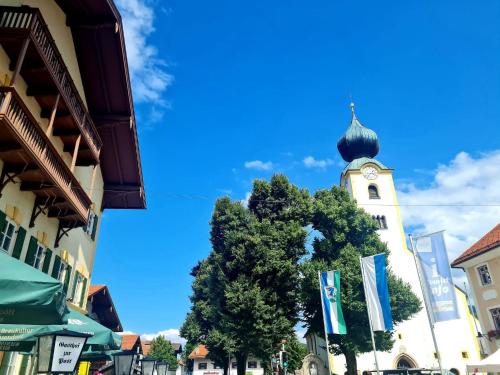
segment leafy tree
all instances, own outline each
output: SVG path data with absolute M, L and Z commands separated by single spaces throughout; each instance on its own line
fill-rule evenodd
M 173 369 L 177 368 L 177 361 L 175 353 L 173 348 L 170 342 L 164 337 L 164 336 L 160 335 L 156 337 L 151 341 L 150 349 L 148 355 L 148 356 L 158 360 L 164 361 L 168 363 L 169 369 Z
M 289 365 L 288 368 L 288 373 L 293 374 L 296 370 L 300 370 L 302 367 L 303 360 L 308 353 L 307 345 L 300 342 L 295 334 L 288 339 L 286 346 L 286 350 L 288 354 Z
M 294 186 L 282 175 L 274 175 L 270 182 L 256 180 L 247 207 L 226 197 L 217 200 L 212 217 L 210 236 L 212 247 L 210 255 L 193 269 L 193 293 L 191 297 L 192 307 L 181 330 L 183 336 L 193 342 L 207 344 L 210 358 L 220 365 L 228 366 L 228 352 L 236 359 L 238 375 L 245 375 L 247 356 L 252 354 L 260 358 L 269 358 L 276 343 L 293 333 L 293 329 L 298 320 L 299 284 L 299 259 L 306 254 L 305 243 L 307 233 L 304 228 L 310 219 L 311 205 L 309 193 Z
M 189 356 L 194 349 L 196 348 L 196 344 L 189 341 L 188 340 L 184 346 L 184 349 L 181 358 L 185 365 L 188 373 L 193 371 L 193 360 L 189 359 Z
M 347 329 L 347 335 L 329 335 L 330 351 L 336 355 L 343 354 L 346 359 L 348 375 L 357 375 L 356 355 L 372 351 L 369 323 L 364 294 L 359 258 L 382 253 L 389 254 L 387 246 L 379 240 L 376 223 L 364 210 L 360 209 L 344 190 L 334 187 L 330 190 L 320 190 L 314 195 L 313 228 L 321 233 L 321 237 L 313 240 L 313 253 L 311 259 L 304 262 L 302 269 L 303 276 L 301 293 L 306 326 L 312 331 L 323 336 L 323 324 L 320 298 L 318 288 L 318 271 L 339 270 L 341 275 L 341 302 Z M 398 323 L 408 319 L 422 308 L 417 296 L 413 293 L 409 284 L 402 281 L 388 267 L 388 280 L 393 322 Z M 392 333 L 378 331 L 375 335 L 378 350 L 387 351 L 393 347 Z

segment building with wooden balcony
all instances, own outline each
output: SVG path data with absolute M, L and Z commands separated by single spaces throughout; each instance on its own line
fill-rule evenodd
M 82 0 L 76 1 L 54 0 L 0 0 L 0 250 L 60 280 L 64 285 L 70 307 L 85 313 L 88 292 L 102 213 L 106 209 L 142 209 L 146 205 L 137 134 L 121 16 L 112 0 Z M 0 374 L 14 367 L 26 368 L 25 356 L 4 355 L 0 368 Z

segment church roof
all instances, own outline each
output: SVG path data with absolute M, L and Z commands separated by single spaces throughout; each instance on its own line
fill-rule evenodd
M 365 157 L 368 158 L 373 158 L 379 153 L 379 145 L 377 136 L 374 131 L 363 126 L 358 120 L 354 110 L 354 105 L 352 102 L 351 105 L 352 117 L 350 125 L 342 137 L 337 141 L 337 147 L 343 159 L 348 162 L 352 162 L 353 160 Z
M 368 163 L 372 163 L 376 165 L 381 169 L 389 169 L 384 165 L 380 162 L 378 160 L 366 157 L 360 157 L 362 158 L 355 159 L 348 164 L 347 165 L 342 172 L 343 174 L 350 170 L 360 170 L 362 166 Z

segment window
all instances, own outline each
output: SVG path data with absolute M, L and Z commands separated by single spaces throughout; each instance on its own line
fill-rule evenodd
M 248 368 L 251 369 L 256 369 L 257 367 L 257 362 L 255 361 L 248 361 Z
M 206 370 L 207 368 L 207 364 L 206 362 L 202 362 L 198 364 L 198 369 L 201 370 Z
M 11 245 L 13 242 L 13 238 L 15 233 L 16 225 L 10 221 L 11 220 L 6 219 L 4 228 L 0 234 L 0 250 L 2 250 L 6 252 L 9 252 Z
M 381 215 L 372 216 L 372 219 L 376 221 L 377 224 L 379 229 L 388 229 L 386 218 L 384 215 L 380 216 Z
M 65 263 L 61 261 L 60 260 L 59 264 L 55 264 L 54 267 L 55 267 L 53 271 L 53 277 L 62 282 L 64 281 L 65 277 L 66 270 L 67 268 Z
M 462 350 L 461 355 L 463 359 L 468 359 L 469 357 L 469 355 L 467 351 L 463 351 Z
M 43 246 L 39 244 L 36 245 L 36 250 L 34 256 L 34 260 L 32 266 L 37 269 L 40 269 L 43 263 L 43 261 L 45 250 Z
M 75 279 L 74 281 L 75 283 L 73 287 L 73 295 L 72 302 L 76 304 L 80 303 L 84 290 L 85 278 L 79 272 L 75 272 Z
M 369 199 L 380 199 L 380 198 L 377 186 L 372 184 L 368 186 Z
M 486 264 L 478 267 L 477 268 L 478 274 L 480 279 L 481 285 L 488 285 L 492 283 L 492 281 L 488 268 L 488 267 Z
M 98 216 L 93 211 L 89 210 L 88 218 L 88 222 L 86 226 L 84 227 L 83 228 L 84 232 L 90 236 L 91 236 L 92 240 L 96 239 L 95 238 L 96 233 L 97 229 Z
M 500 330 L 500 308 L 494 308 L 490 310 L 490 311 L 492 318 L 495 331 L 496 330 Z
M 238 368 L 237 367 L 237 362 L 232 362 L 231 367 L 234 369 Z

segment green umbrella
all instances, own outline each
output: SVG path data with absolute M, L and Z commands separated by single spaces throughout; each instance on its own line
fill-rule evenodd
M 0 324 L 0 351 L 9 351 L 30 352 L 33 348 L 35 344 L 37 335 L 43 333 L 54 332 L 65 329 L 78 332 L 91 334 L 92 336 L 88 338 L 86 347 L 84 348 L 84 352 L 90 355 L 94 353 L 101 353 L 112 350 L 117 350 L 121 348 L 121 337 L 114 332 L 88 317 L 74 310 L 69 310 L 67 317 L 67 325 L 30 325 L 8 324 Z
M 63 324 L 67 321 L 64 318 L 68 311 L 66 306 L 65 295 L 62 284 L 57 280 L 34 268 L 0 251 L 0 324 Z

